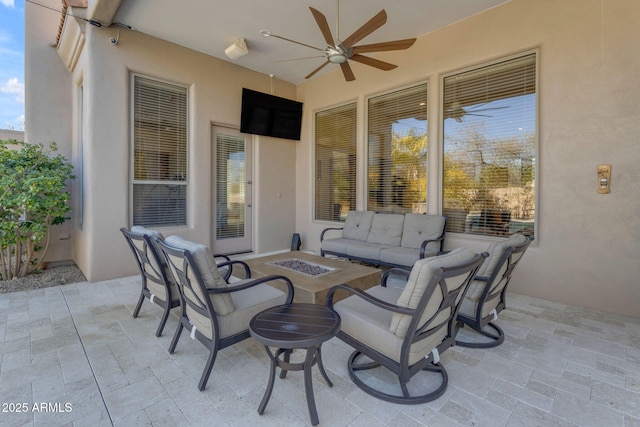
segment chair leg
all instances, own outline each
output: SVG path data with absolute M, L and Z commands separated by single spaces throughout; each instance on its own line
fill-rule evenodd
M 143 302 L 145 297 L 142 291 L 141 291 L 137 304 L 133 312 L 133 317 L 136 318 L 137 318 Z
M 217 356 L 217 347 L 213 343 L 214 347 L 210 349 L 210 353 L 202 375 L 199 383 L 198 388 L 201 392 L 205 388 Z
M 456 335 L 456 344 L 462 347 L 471 348 L 490 348 L 498 346 L 504 342 L 504 333 L 502 329 L 497 325 L 491 322 L 490 321 L 483 329 L 478 331 L 477 329 L 473 328 L 472 329 L 482 335 L 491 339 L 491 341 L 479 342 L 460 341 Z M 494 333 L 486 328 L 492 329 L 496 332 Z
M 156 333 L 156 337 L 160 337 L 162 334 L 165 325 L 168 319 L 168 317 L 170 313 L 171 307 L 171 305 L 168 301 L 164 309 L 164 312 L 159 325 L 158 326 Z
M 180 337 L 182 331 L 184 327 L 182 323 L 182 320 L 180 320 L 169 348 L 169 353 L 171 354 L 174 352 Z
M 421 371 L 433 372 L 437 373 L 443 378 L 436 389 L 427 393 L 418 395 L 411 395 L 407 386 L 409 379 L 398 378 L 400 384 L 401 394 L 391 394 L 380 391 L 365 383 L 360 377 L 356 375 L 356 372 L 376 368 L 386 369 L 380 364 L 373 362 L 358 364 L 357 359 L 363 354 L 356 350 L 351 355 L 348 361 L 348 366 L 349 374 L 353 382 L 361 389 L 365 392 L 377 398 L 394 403 L 405 404 L 418 404 L 428 402 L 434 400 L 439 397 L 446 391 L 448 383 L 448 375 L 444 367 L 439 363 L 435 365 L 428 363 Z

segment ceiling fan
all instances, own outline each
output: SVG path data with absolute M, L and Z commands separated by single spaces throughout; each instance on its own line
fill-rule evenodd
M 323 49 L 273 34 L 269 31 L 262 29 L 261 34 L 266 37 L 274 37 L 320 51 L 324 54 L 326 61 L 306 76 L 305 79 L 309 79 L 328 64 L 339 64 L 346 81 L 355 81 L 355 76 L 349 64 L 349 59 L 385 71 L 391 70 L 397 67 L 393 64 L 366 56 L 361 54 L 385 51 L 402 50 L 411 47 L 417 38 L 397 40 L 356 46 L 357 43 L 386 23 L 387 17 L 386 11 L 383 9 L 344 40 L 340 40 L 339 31 L 339 0 L 337 0 L 337 13 L 336 36 L 334 40 L 325 15 L 313 7 L 309 8 L 325 40 L 327 46 Z
M 449 106 L 444 109 L 444 119 L 452 118 L 461 124 L 463 116 L 466 116 L 493 117 L 487 114 L 479 114 L 480 112 L 484 112 L 494 110 L 509 108 L 509 106 L 494 107 L 480 108 L 489 102 L 482 103 L 465 108 L 457 101 L 453 101 Z

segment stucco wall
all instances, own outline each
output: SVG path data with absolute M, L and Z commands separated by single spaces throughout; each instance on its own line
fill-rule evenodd
M 269 77 L 203 54 L 132 31 L 121 30 L 118 44 L 114 45 L 108 40 L 117 30 L 81 24 L 84 46 L 73 71 L 66 70 L 60 58 L 44 58 L 38 75 L 27 80 L 32 91 L 43 91 L 63 104 L 51 113 L 52 129 L 64 128 L 68 135 L 64 149 L 79 156 L 77 131 L 72 142 L 73 125 L 80 116 L 78 86 L 83 87 L 83 218 L 82 227 L 76 220 L 73 232 L 73 258 L 90 281 L 136 274 L 137 270 L 130 252 L 118 228 L 129 225 L 130 93 L 130 73 L 138 73 L 189 87 L 189 184 L 188 227 L 160 229 L 166 236 L 177 233 L 186 238 L 209 245 L 211 232 L 211 123 L 239 128 L 242 86 L 269 93 L 271 85 Z M 295 184 L 294 173 L 295 147 L 291 141 L 253 137 L 255 152 L 254 164 L 261 165 L 253 186 L 255 192 L 261 194 L 264 202 L 254 216 L 254 251 L 269 251 L 287 248 L 294 230 L 295 218 Z M 295 86 L 275 80 L 275 95 L 295 99 Z M 46 90 L 34 83 L 34 78 L 49 82 L 57 77 L 58 71 L 49 69 L 51 63 L 54 68 L 61 68 L 62 85 L 48 85 Z M 55 36 L 54 22 L 38 16 L 43 34 Z M 33 127 L 41 134 L 48 135 L 48 129 L 39 125 Z M 43 42 L 36 37 L 31 39 L 36 51 Z M 41 117 L 43 111 L 33 111 L 26 117 Z M 271 203 L 268 196 L 279 194 L 278 203 Z M 31 98 L 32 105 L 43 106 Z M 48 46 L 54 56 L 56 51 Z
M 428 212 L 437 213 L 440 208 L 440 178 L 441 126 L 438 109 L 442 74 L 532 49 L 539 49 L 539 151 L 537 184 L 539 188 L 537 241 L 529 250 L 515 274 L 510 289 L 515 292 L 640 317 L 640 262 L 640 200 L 635 189 L 639 176 L 640 151 L 637 140 L 640 133 L 640 82 L 636 77 L 640 64 L 640 3 L 635 0 L 513 0 L 506 4 L 422 37 L 407 51 L 387 53 L 378 57 L 400 65 L 397 69 L 386 73 L 358 64 L 351 65 L 358 80 L 347 84 L 338 71 L 298 86 L 298 100 L 305 102 L 304 142 L 298 146 L 296 161 L 298 193 L 313 194 L 313 163 L 312 125 L 314 111 L 358 99 L 359 153 L 364 153 L 364 109 L 366 96 L 427 80 L 429 84 L 429 109 Z M 318 250 L 320 231 L 330 224 L 313 221 L 313 198 L 298 197 L 296 229 L 304 230 L 303 239 L 310 246 Z M 491 240 L 448 234 L 446 250 L 464 245 L 478 251 L 485 250 Z M 597 195 L 596 166 L 601 163 L 612 163 L 611 194 Z M 359 198 L 363 201 L 364 185 L 362 178 L 358 184 Z M 362 154 L 358 166 L 361 171 L 366 170 Z

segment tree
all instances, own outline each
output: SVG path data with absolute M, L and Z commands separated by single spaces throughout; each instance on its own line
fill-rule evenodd
M 47 150 L 43 145 L 0 140 L 0 279 L 5 280 L 23 277 L 42 267 L 49 246 L 51 226 L 62 223 L 68 219 L 67 214 L 71 211 L 68 203 L 70 195 L 66 190 L 67 181 L 75 178 L 72 173 L 73 166 L 60 154 L 56 153 L 58 147 L 52 142 Z

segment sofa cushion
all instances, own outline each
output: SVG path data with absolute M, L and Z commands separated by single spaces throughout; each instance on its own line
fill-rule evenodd
M 349 211 L 343 227 L 342 237 L 344 238 L 362 241 L 367 241 L 374 213 L 371 211 Z
M 388 247 L 380 251 L 380 261 L 386 264 L 399 265 L 407 267 L 412 267 L 415 262 L 420 259 L 420 253 L 419 249 L 398 246 L 396 247 Z M 425 255 L 428 256 L 433 256 L 437 254 L 436 252 Z
M 331 239 L 324 239 L 321 244 L 322 251 L 328 251 L 340 254 L 347 255 L 347 246 L 355 241 L 351 239 L 341 238 L 333 238 Z
M 450 267 L 471 261 L 476 256 L 474 252 L 466 248 L 458 248 L 446 254 L 418 260 L 413 267 L 406 285 L 398 300 L 396 305 L 415 309 L 422 299 L 433 276 L 443 267 Z M 439 286 L 435 286 L 431 295 L 426 295 L 429 299 L 421 320 L 423 322 L 432 317 L 438 310 L 443 300 L 444 296 Z M 412 316 L 398 313 L 393 313 L 390 331 L 401 337 L 405 336 Z M 431 324 L 435 325 L 447 319 L 449 313 L 445 310 L 434 319 Z M 454 288 L 460 285 L 467 277 L 467 273 L 459 276 L 458 283 L 453 279 L 449 279 L 448 283 Z M 444 332 L 446 335 L 446 327 Z
M 401 243 L 400 245 L 404 247 L 415 248 L 420 248 L 424 240 L 436 239 L 442 235 L 445 224 L 445 218 L 440 215 L 412 214 L 405 214 Z M 433 243 L 427 247 L 431 250 L 439 251 L 440 243 Z
M 373 217 L 368 237 L 366 242 L 391 246 L 399 246 L 401 242 L 403 231 L 404 215 L 396 214 L 388 214 L 377 213 Z
M 228 286 L 227 282 L 220 276 L 216 263 L 211 251 L 207 246 L 194 242 L 189 241 L 175 235 L 167 238 L 165 241 L 167 245 L 180 249 L 185 249 L 190 252 L 201 275 L 203 283 L 206 288 L 223 288 Z M 229 294 L 218 294 L 210 296 L 214 309 L 218 315 L 225 315 L 234 311 L 235 307 L 232 299 Z M 191 285 L 195 288 L 197 286 L 195 283 Z M 191 277 L 192 281 L 196 278 Z
M 350 257 L 361 258 L 376 261 L 380 259 L 380 254 L 382 250 L 386 248 L 390 248 L 391 246 L 384 245 L 365 242 L 356 241 L 352 241 L 347 247 L 346 255 Z

